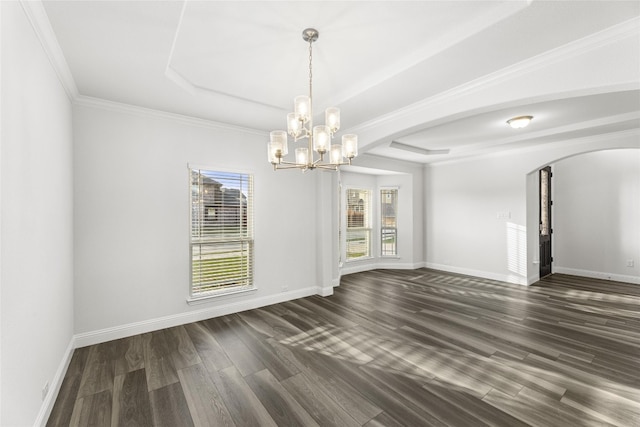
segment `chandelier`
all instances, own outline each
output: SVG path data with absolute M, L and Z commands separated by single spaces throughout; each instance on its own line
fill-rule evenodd
M 309 43 L 309 94 L 294 97 L 294 112 L 287 114 L 287 131 L 277 130 L 270 132 L 270 140 L 268 144 L 268 158 L 275 170 L 282 169 L 300 169 L 304 171 L 318 168 L 322 169 L 337 170 L 340 165 L 351 165 L 352 159 L 357 156 L 357 135 L 353 134 L 342 135 L 342 144 L 332 144 L 333 137 L 340 127 L 340 110 L 335 107 L 327 108 L 325 112 L 325 124 L 313 126 L 312 91 L 312 43 L 318 39 L 319 34 L 317 30 L 312 28 L 307 28 L 302 33 L 303 40 Z M 308 142 L 307 147 L 299 147 L 295 149 L 295 162 L 283 160 L 288 153 L 288 135 L 296 142 L 306 138 Z M 328 153 L 328 162 L 324 159 Z M 320 156 L 316 158 L 315 152 Z

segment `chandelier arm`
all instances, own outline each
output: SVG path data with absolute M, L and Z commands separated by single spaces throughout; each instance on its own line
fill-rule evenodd
M 287 163 L 274 164 L 274 166 L 276 170 L 287 169 L 307 169 L 308 167 L 307 165 L 287 162 Z
M 279 165 L 287 165 L 287 166 L 291 165 L 295 166 L 299 166 L 303 165 L 306 166 L 306 164 L 294 162 L 287 161 L 281 160 L 281 161 L 276 164 Z
M 319 163 L 322 162 L 324 157 L 324 153 L 318 153 L 320 156 L 321 157 L 315 160 L 316 161 L 311 160 L 310 163 L 315 166 L 319 164 L 328 164 L 326 163 Z
M 319 163 L 317 160 L 314 164 L 315 167 L 320 167 L 331 168 L 335 166 L 341 166 L 352 165 L 351 158 L 349 158 L 348 161 L 344 162 L 336 163 Z
M 320 169 L 336 171 L 338 170 L 338 165 L 336 164 L 317 164 L 313 167 Z

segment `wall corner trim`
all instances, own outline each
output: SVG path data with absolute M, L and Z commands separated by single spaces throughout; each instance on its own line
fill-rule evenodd
M 65 57 L 52 27 L 42 1 L 38 0 L 20 0 L 21 5 L 40 43 L 69 99 L 72 101 L 78 97 L 79 93 L 74 79 Z
M 70 341 L 53 378 L 51 382 L 49 391 L 41 406 L 35 422 L 34 421 L 34 426 L 45 426 L 52 411 L 71 360 L 75 349 L 77 348 L 75 336 L 73 336 Z

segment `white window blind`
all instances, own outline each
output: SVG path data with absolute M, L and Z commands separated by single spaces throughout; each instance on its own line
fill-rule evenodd
M 368 190 L 354 189 L 348 189 L 346 193 L 347 216 L 346 221 L 347 225 L 346 242 L 346 260 L 350 260 L 367 257 L 371 257 L 371 233 L 370 206 L 371 192 Z
M 253 217 L 253 176 L 248 174 L 223 172 L 190 168 L 191 196 L 191 297 L 200 297 L 253 288 L 253 264 L 254 242 Z
M 398 189 L 381 189 L 380 194 L 380 200 L 381 212 L 380 216 L 381 220 L 381 256 L 397 256 L 397 205 Z

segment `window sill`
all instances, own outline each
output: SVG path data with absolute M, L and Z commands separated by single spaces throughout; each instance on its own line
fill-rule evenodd
M 254 287 L 235 290 L 213 292 L 205 295 L 201 295 L 193 297 L 187 297 L 186 301 L 188 305 L 194 305 L 206 303 L 219 298 L 230 296 L 236 296 L 242 294 L 255 292 L 258 288 L 254 286 Z

